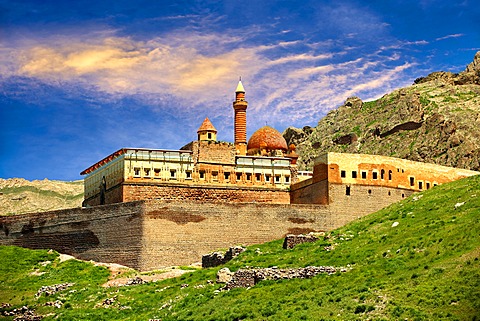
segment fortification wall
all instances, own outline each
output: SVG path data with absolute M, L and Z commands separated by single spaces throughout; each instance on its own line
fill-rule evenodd
M 238 244 L 249 245 L 281 238 L 288 234 L 307 233 L 311 231 L 326 231 L 339 226 L 336 216 L 332 214 L 328 207 L 315 205 L 264 204 L 248 203 L 222 203 L 183 201 L 149 201 L 114 204 L 90 208 L 65 210 L 5 217 L 0 217 L 0 244 L 21 246 L 36 249 L 43 248 L 48 249 L 52 248 L 60 252 L 70 254 L 82 259 L 118 263 L 142 270 L 148 270 L 173 265 L 182 265 L 201 261 L 202 255 L 212 251 Z
M 4 217 L 0 217 L 0 245 L 13 245 L 36 249 L 54 249 L 62 253 L 70 254 L 82 259 L 117 263 L 137 268 L 141 266 L 141 258 L 143 230 L 143 218 L 142 214 L 144 209 L 142 202 L 133 202 L 86 208 L 78 208 L 56 211 Z
M 202 255 L 212 251 L 236 245 L 250 245 L 282 238 L 287 234 L 307 233 L 313 231 L 327 231 L 338 226 L 335 217 L 326 206 L 241 203 L 234 204 L 226 203 L 168 202 L 150 202 L 146 203 L 144 227 L 144 235 L 142 269 L 147 270 L 160 265 L 182 265 L 201 261 Z
M 288 191 L 276 189 L 248 187 L 241 188 L 233 186 L 218 187 L 202 185 L 190 185 L 168 184 L 157 185 L 141 184 L 125 184 L 123 187 L 123 200 L 126 202 L 137 200 L 150 200 L 154 199 L 167 200 L 183 200 L 213 202 L 252 202 L 265 203 L 290 204 L 290 196 Z

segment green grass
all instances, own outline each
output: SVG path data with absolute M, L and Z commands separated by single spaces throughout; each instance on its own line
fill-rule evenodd
M 163 320 L 403 320 L 480 320 L 480 180 L 479 176 L 436 187 L 331 232 L 328 237 L 315 243 L 302 244 L 291 250 L 282 250 L 282 240 L 251 246 L 237 258 L 225 265 L 234 271 L 246 267 L 301 267 L 312 265 L 351 266 L 350 272 L 329 275 L 320 275 L 311 279 L 301 280 L 264 281 L 250 289 L 235 289 L 228 292 L 214 292 L 222 286 L 207 282 L 214 279 L 219 267 L 187 273 L 178 278 L 136 286 L 104 289 L 99 285 L 106 280 L 106 270 L 81 262 L 69 261 L 62 263 L 55 261 L 43 268 L 38 264 L 42 261 L 55 259 L 56 255 L 43 251 L 33 251 L 12 247 L 0 247 L 0 301 L 17 305 L 28 304 L 42 314 L 53 313 L 43 320 L 145 320 L 156 318 Z M 33 295 L 40 286 L 75 281 L 75 286 L 48 298 L 33 299 Z M 45 301 L 61 300 L 66 304 L 60 309 L 44 306 Z M 48 273 L 41 276 L 29 276 L 35 266 Z M 116 297 L 115 303 L 106 307 L 102 306 L 103 299 Z M 332 245 L 335 249 L 326 252 L 325 247 Z M 455 204 L 463 202 L 462 206 L 455 209 Z M 392 227 L 393 222 L 399 222 L 398 226 Z

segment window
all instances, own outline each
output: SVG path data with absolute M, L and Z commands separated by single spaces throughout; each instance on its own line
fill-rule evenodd
M 285 176 L 285 183 L 289 183 L 289 176 Z
M 405 198 L 405 194 L 400 195 L 403 197 L 401 198 Z
M 272 176 L 268 174 L 266 175 L 265 176 L 265 180 L 266 182 L 270 182 L 271 177 Z
M 423 189 L 423 182 L 419 181 L 418 183 L 419 187 L 419 189 Z
M 378 179 L 378 172 L 374 172 L 376 171 L 372 172 L 372 175 L 373 179 Z
M 369 196 L 370 195 L 372 194 L 372 190 L 370 188 L 368 191 Z
M 146 177 L 150 176 L 150 169 L 149 168 L 145 168 L 144 171 Z
M 415 184 L 414 185 L 415 181 L 414 177 L 410 177 L 409 179 L 410 183 L 411 184 L 409 185 L 413 187 Z
M 361 173 L 361 177 L 362 179 L 366 179 L 367 177 L 367 172 L 366 171 L 362 171 Z
M 357 171 L 352 171 L 352 178 L 357 178 Z
M 241 179 L 242 174 L 241 173 L 237 173 L 236 176 L 237 181 L 240 181 Z
M 251 180 L 251 175 L 252 174 L 248 173 L 246 175 L 246 180 L 249 181 Z
M 170 170 L 170 178 L 173 179 L 176 177 L 176 170 L 172 169 L 174 170 Z
M 426 182 L 426 189 L 430 189 L 430 183 L 428 182 Z
M 212 171 L 212 176 L 213 180 L 217 180 L 218 176 L 218 171 Z
M 388 175 L 388 180 L 392 180 L 392 172 L 390 169 Z
M 134 168 L 134 176 L 136 177 L 140 177 L 140 168 Z
M 351 190 L 350 186 L 346 186 L 346 195 L 349 196 L 351 195 Z
M 341 170 L 341 177 L 344 178 L 346 177 L 346 171 L 345 170 Z
M 385 176 L 385 171 L 383 168 L 381 171 L 381 179 L 384 180 Z
M 160 169 L 156 168 L 154 170 L 154 176 L 158 177 L 159 175 L 160 177 Z
M 388 191 L 388 196 L 391 196 L 391 191 Z
M 212 134 L 210 133 L 207 134 L 209 140 L 210 139 L 212 138 Z
M 225 180 L 229 180 L 230 174 L 229 172 L 225 172 L 224 175 Z
M 190 171 L 186 171 L 186 179 L 191 179 L 192 177 L 192 172 Z
M 276 175 L 275 178 L 275 182 L 278 183 L 280 182 L 280 175 Z
M 205 179 L 205 170 L 204 172 L 203 170 L 199 172 L 200 179 Z
M 256 173 L 255 176 L 255 180 L 258 182 L 262 181 L 261 180 L 261 174 L 260 173 Z

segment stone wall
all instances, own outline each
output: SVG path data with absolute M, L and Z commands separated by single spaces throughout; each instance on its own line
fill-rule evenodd
M 83 259 L 118 263 L 136 268 L 140 268 L 143 230 L 143 221 L 142 214 L 144 205 L 140 202 L 134 202 L 86 208 L 81 208 L 4 217 L 0 217 L 0 245 L 13 245 L 36 249 L 54 249 L 62 253 L 70 254 Z
M 157 185 L 141 184 L 132 184 L 126 183 L 123 187 L 123 200 L 126 202 L 137 200 L 150 200 L 154 199 L 167 200 L 183 200 L 213 202 L 250 202 L 265 203 L 290 204 L 290 196 L 288 191 L 273 188 L 249 187 L 244 187 L 228 186 L 220 187 L 204 185 L 190 185 L 168 184 Z
M 146 202 L 146 207 L 144 227 L 144 248 L 142 269 L 146 270 L 161 265 L 182 265 L 201 261 L 202 255 L 211 251 L 238 245 L 251 245 L 282 238 L 287 234 L 296 234 L 329 230 L 336 227 L 336 217 L 329 211 L 328 207 L 316 205 L 264 204 L 246 203 L 177 202 L 171 201 L 157 202 Z

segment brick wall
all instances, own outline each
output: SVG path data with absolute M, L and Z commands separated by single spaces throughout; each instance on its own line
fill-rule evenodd
M 137 200 L 150 200 L 154 199 L 169 200 L 187 200 L 211 202 L 249 202 L 290 204 L 290 196 L 288 191 L 283 190 L 266 188 L 246 187 L 239 188 L 235 186 L 227 187 L 219 187 L 200 185 L 190 185 L 168 184 L 159 185 L 137 184 L 125 184 L 123 187 L 123 200 L 126 202 Z

